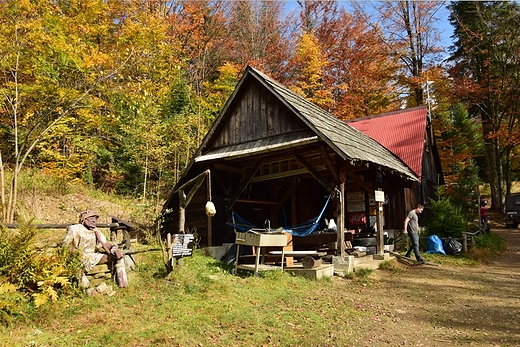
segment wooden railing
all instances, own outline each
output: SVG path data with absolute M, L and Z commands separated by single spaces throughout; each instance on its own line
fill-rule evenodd
M 118 231 L 122 230 L 123 237 L 124 249 L 130 250 L 131 244 L 130 233 L 132 229 L 137 229 L 137 227 L 132 223 L 113 216 L 109 216 L 111 219 L 111 223 L 102 223 L 96 224 L 98 228 L 110 228 L 110 241 L 115 242 L 117 239 L 117 235 Z M 33 224 L 29 226 L 38 229 L 65 229 L 72 225 L 77 224 L 78 223 L 70 223 L 66 224 Z M 7 228 L 12 229 L 17 229 L 20 227 L 19 224 L 4 224 Z

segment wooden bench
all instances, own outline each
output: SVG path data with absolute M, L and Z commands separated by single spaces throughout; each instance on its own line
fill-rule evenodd
M 327 255 L 327 252 L 311 251 L 272 251 L 268 254 L 276 256 L 281 256 L 284 258 L 288 257 L 297 258 L 302 258 L 302 265 L 305 269 L 309 269 L 318 267 L 323 263 L 321 258 Z M 282 263 L 283 263 L 284 259 L 281 259 Z
M 301 250 L 310 250 L 314 249 L 321 250 L 326 250 L 331 253 L 335 252 L 337 250 L 333 246 L 337 240 L 337 233 L 333 232 L 326 233 L 314 234 L 302 237 L 294 236 L 292 239 L 292 246 L 296 251 Z

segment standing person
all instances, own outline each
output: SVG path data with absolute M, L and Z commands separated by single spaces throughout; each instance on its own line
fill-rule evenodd
M 67 228 L 67 233 L 62 243 L 63 246 L 70 246 L 72 251 L 80 251 L 83 263 L 87 271 L 91 270 L 94 265 L 106 263 L 107 261 L 116 262 L 116 269 L 119 288 L 128 286 L 122 253 L 119 250 L 117 244 L 108 243 L 105 236 L 101 233 L 97 227 L 97 221 L 99 216 L 95 210 L 81 212 L 80 217 L 80 223 L 72 225 Z M 82 284 L 86 287 L 90 286 L 88 280 L 83 274 L 82 279 Z
M 409 258 L 413 250 L 417 261 L 417 262 L 421 264 L 425 264 L 425 262 L 421 256 L 419 250 L 419 235 L 418 233 L 419 229 L 418 218 L 418 214 L 422 213 L 424 209 L 424 205 L 418 204 L 416 208 L 410 211 L 404 221 L 404 233 L 408 235 L 411 241 L 411 245 L 407 252 L 405 256 Z
M 481 224 L 485 229 L 487 226 L 487 211 L 486 204 L 487 206 L 487 201 L 483 200 L 480 203 L 480 220 Z

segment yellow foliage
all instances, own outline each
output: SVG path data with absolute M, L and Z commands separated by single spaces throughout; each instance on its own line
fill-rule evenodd
M 321 51 L 321 48 L 315 35 L 312 33 L 303 33 L 297 46 L 295 55 L 292 61 L 295 73 L 294 78 L 294 83 L 291 87 L 292 90 L 303 96 L 310 101 L 320 106 L 323 106 L 333 101 L 330 90 L 325 89 L 323 81 L 325 68 L 327 67 L 328 63 Z
M 38 308 L 45 304 L 49 300 L 49 296 L 45 293 L 35 293 L 31 296 L 33 296 L 35 306 Z
M 0 295 L 8 293 L 12 293 L 16 292 L 17 288 L 14 284 L 7 282 L 3 282 L 1 283 L 0 284 Z

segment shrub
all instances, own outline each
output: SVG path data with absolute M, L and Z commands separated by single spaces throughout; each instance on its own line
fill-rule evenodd
M 436 200 L 430 200 L 430 208 L 432 215 L 425 226 L 427 235 L 436 235 L 442 238 L 452 237 L 457 238 L 461 237 L 463 231 L 465 231 L 467 226 L 467 217 L 463 212 L 461 207 L 452 203 L 449 197 L 441 197 Z
M 34 241 L 37 230 L 26 224 L 21 226 L 19 230 L 11 231 L 4 227 L 0 227 L 0 278 L 5 278 L 6 287 L 2 289 L 6 294 L 12 292 L 13 288 L 17 288 L 18 293 L 31 293 L 31 297 L 26 298 L 34 303 L 37 308 L 50 300 L 55 302 L 60 294 L 71 288 L 71 283 L 75 283 L 80 273 L 82 264 L 78 253 L 64 248 L 51 248 L 43 250 L 35 248 Z M 2 321 L 6 321 L 5 317 L 16 304 L 8 301 L 3 301 L 1 306 L 2 314 Z
M 17 292 L 17 288 L 14 284 L 9 283 L 0 277 L 0 324 L 7 326 L 11 323 L 15 315 L 19 314 L 20 310 L 19 305 L 25 301 L 22 295 Z
M 479 262 L 485 262 L 490 260 L 505 250 L 507 245 L 505 240 L 497 234 L 491 233 L 485 233 L 475 237 L 475 244 L 468 251 L 468 257 L 475 260 Z
M 498 254 L 506 250 L 507 244 L 505 240 L 497 234 L 491 233 L 484 233 L 475 237 L 475 245 L 477 248 L 489 250 L 488 251 L 493 254 Z

